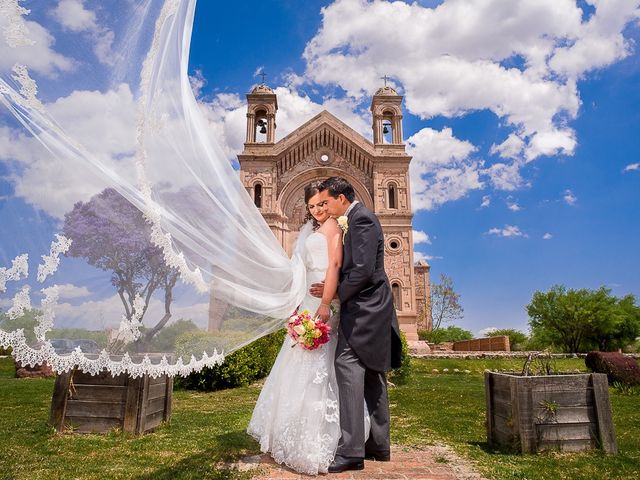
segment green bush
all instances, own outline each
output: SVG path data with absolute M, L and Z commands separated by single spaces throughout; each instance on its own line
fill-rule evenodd
M 391 370 L 387 378 L 393 383 L 399 385 L 405 384 L 409 377 L 411 370 L 411 358 L 409 354 L 409 350 L 407 341 L 404 332 L 401 332 L 402 350 L 402 363 L 400 367 L 396 369 Z
M 194 332 L 199 330 L 197 326 L 190 320 L 180 319 L 175 322 L 162 328 L 151 340 L 149 348 L 151 351 L 158 352 L 170 352 L 174 350 L 178 338 L 182 335 L 188 332 Z
M 175 387 L 189 390 L 212 391 L 248 385 L 255 381 L 268 375 L 282 346 L 283 341 L 286 334 L 285 328 L 261 338 L 227 356 L 222 364 L 211 368 L 205 368 L 200 372 L 194 373 L 186 377 L 177 377 L 174 381 Z M 389 380 L 398 385 L 406 383 L 411 369 L 411 359 L 405 334 L 401 332 L 402 348 L 402 364 L 400 368 L 392 370 L 389 374 Z M 184 348 L 193 348 L 194 343 L 210 341 L 211 334 L 204 332 L 188 332 L 179 338 L 179 344 Z M 228 340 L 229 333 L 222 335 Z
M 199 354 L 206 351 L 210 356 L 214 351 L 221 352 L 226 352 L 231 350 L 235 347 L 249 342 L 255 334 L 250 332 L 224 331 L 216 331 L 210 332 L 197 329 L 195 330 L 189 330 L 178 335 L 175 341 L 175 354 L 187 359 L 193 354 Z
M 518 330 L 512 329 L 498 329 L 489 333 L 489 337 L 504 336 L 510 337 L 509 338 L 510 347 L 511 351 L 520 351 L 524 350 L 527 344 L 528 338 L 524 333 Z
M 10 348 L 5 349 L 5 348 L 0 347 L 0 356 L 6 356 L 11 355 L 11 353 L 12 349 Z
M 281 347 L 286 333 L 285 328 L 261 338 L 227 356 L 222 364 L 192 374 L 187 377 L 176 377 L 175 382 L 176 388 L 205 391 L 212 391 L 248 385 L 258 379 L 265 377 L 269 372 Z M 187 340 L 195 340 L 193 332 L 189 332 Z
M 108 345 L 108 334 L 104 331 L 96 331 L 77 328 L 65 328 L 63 329 L 53 329 L 47 333 L 46 338 L 49 339 L 86 339 L 95 341 L 99 346 L 101 348 L 106 348 Z
M 623 351 L 626 353 L 640 353 L 640 339 L 636 339 L 634 342 L 624 347 Z
M 430 331 L 425 330 L 421 330 L 418 332 L 420 340 L 421 340 L 436 344 L 444 342 L 453 342 L 473 339 L 473 334 L 469 331 L 453 325 L 443 328 L 441 328 Z

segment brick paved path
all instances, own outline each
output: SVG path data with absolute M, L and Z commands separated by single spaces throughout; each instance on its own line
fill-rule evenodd
M 458 457 L 449 448 L 442 446 L 427 446 L 423 449 L 418 449 L 406 447 L 392 447 L 392 461 L 388 462 L 365 461 L 365 469 L 361 471 L 349 472 L 338 474 L 321 475 L 315 478 L 326 480 L 340 479 L 359 480 L 407 479 L 416 480 L 484 480 L 479 474 L 475 473 L 467 463 Z M 278 465 L 267 455 L 262 455 L 247 458 L 237 466 L 242 470 L 256 469 L 255 480 L 278 480 L 309 479 L 314 477 L 299 474 L 292 470 Z

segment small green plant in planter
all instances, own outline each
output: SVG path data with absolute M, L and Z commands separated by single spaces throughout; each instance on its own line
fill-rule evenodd
M 539 405 L 543 412 L 542 416 L 538 417 L 537 420 L 540 423 L 557 423 L 557 416 L 559 405 L 555 400 L 546 400 L 546 399 L 539 402 Z
M 556 415 L 558 410 L 558 404 L 556 401 L 552 400 L 551 401 L 547 400 L 544 400 L 540 402 L 540 406 L 547 412 L 552 415 Z
M 535 354 L 529 354 L 523 366 L 522 372 L 522 376 L 529 376 L 552 375 L 557 374 L 558 371 L 555 360 L 548 351 L 547 352 Z

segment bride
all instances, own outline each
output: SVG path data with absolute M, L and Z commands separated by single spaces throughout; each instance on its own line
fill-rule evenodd
M 305 201 L 308 221 L 301 230 L 296 249 L 302 256 L 306 265 L 307 291 L 311 284 L 324 280 L 325 284 L 322 300 L 307 294 L 298 310 L 307 310 L 331 326 L 331 334 L 329 342 L 314 350 L 304 350 L 287 336 L 260 394 L 247 430 L 259 442 L 262 452 L 270 452 L 275 461 L 302 473 L 313 475 L 326 472 L 334 457 L 341 433 L 339 420 L 338 391 L 334 369 L 334 357 L 337 341 L 338 314 L 339 302 L 333 302 L 335 314 L 331 314 L 331 303 L 337 289 L 339 272 L 342 260 L 342 232 L 335 219 L 329 216 L 319 198 L 318 183 L 312 183 L 305 188 Z

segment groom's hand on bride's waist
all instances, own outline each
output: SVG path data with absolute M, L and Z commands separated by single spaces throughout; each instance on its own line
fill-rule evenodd
M 324 281 L 319 283 L 315 283 L 310 286 L 309 293 L 313 296 L 317 298 L 322 298 L 324 291 Z

